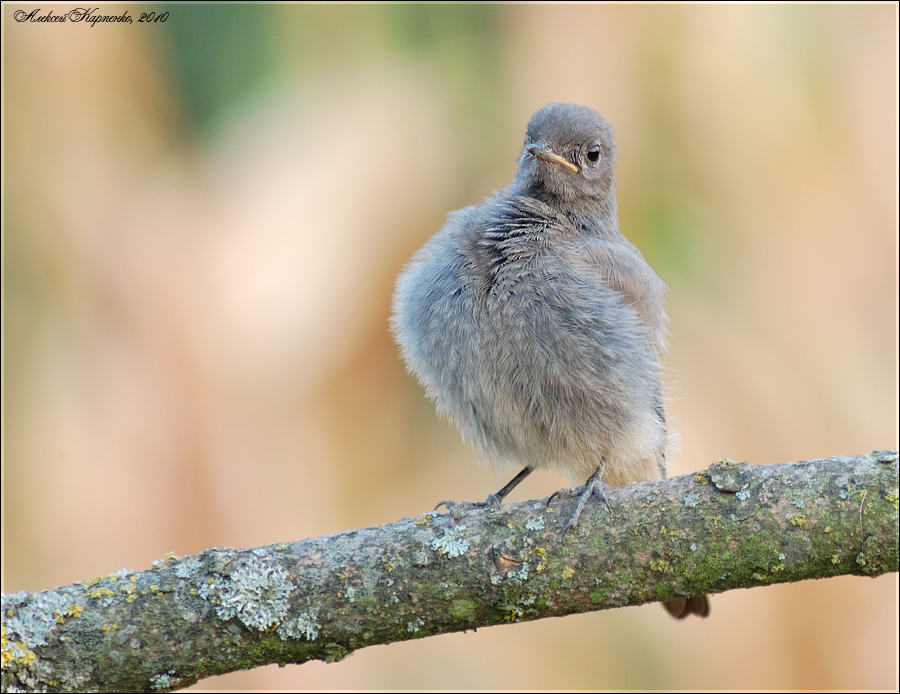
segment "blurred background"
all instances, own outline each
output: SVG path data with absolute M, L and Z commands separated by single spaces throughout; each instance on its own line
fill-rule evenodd
M 395 275 L 452 210 L 475 203 L 511 181 L 530 114 L 550 101 L 594 106 L 617 128 L 620 226 L 670 286 L 671 350 L 667 363 L 670 419 L 681 434 L 671 474 L 687 474 L 721 458 L 769 464 L 897 447 L 897 5 L 877 5 L 100 5 L 101 14 L 168 12 L 166 22 L 122 24 L 18 23 L 12 13 L 48 6 L 4 4 L 4 229 L 3 592 L 43 590 L 126 567 L 141 570 L 168 551 L 191 555 L 211 546 L 249 547 L 328 534 L 420 515 L 442 499 L 481 499 L 507 481 L 487 472 L 405 372 L 387 327 Z M 715 596 L 711 619 L 676 623 L 655 605 L 480 630 L 362 650 L 341 663 L 262 668 L 204 681 L 202 688 L 551 689 L 894 689 L 897 685 L 897 577 L 847 577 Z M 510 501 L 547 496 L 567 480 L 540 472 L 522 484 Z

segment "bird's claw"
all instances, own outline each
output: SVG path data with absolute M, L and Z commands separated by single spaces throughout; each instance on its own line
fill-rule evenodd
M 565 489 L 559 490 L 550 496 L 547 502 L 547 507 L 556 497 L 567 498 L 577 498 L 578 500 L 572 514 L 565 524 L 561 536 L 562 542 L 570 528 L 575 527 L 584 508 L 593 496 L 601 500 L 609 511 L 612 511 L 605 492 L 609 486 L 600 480 L 600 469 L 588 479 L 584 486 L 573 489 Z
M 462 512 L 474 509 L 484 509 L 489 508 L 498 513 L 502 507 L 500 499 L 496 494 L 490 494 L 486 500 L 481 502 L 462 501 L 458 503 L 448 500 L 442 501 L 437 504 L 434 509 L 435 511 L 442 506 L 446 507 L 448 512 L 451 517 L 451 521 L 455 523 Z

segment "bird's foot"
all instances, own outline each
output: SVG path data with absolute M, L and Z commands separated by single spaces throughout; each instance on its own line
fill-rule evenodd
M 609 512 L 611 509 L 605 491 L 609 486 L 601 481 L 602 468 L 598 468 L 590 477 L 584 486 L 573 489 L 565 489 L 557 491 L 548 499 L 547 506 L 556 498 L 578 498 L 577 504 L 571 516 L 566 523 L 561 534 L 561 541 L 563 541 L 569 529 L 575 526 L 583 510 L 592 497 L 600 499 L 606 506 Z
M 435 511 L 442 506 L 445 506 L 451 516 L 451 521 L 455 524 L 460 513 L 472 509 L 479 509 L 490 508 L 496 512 L 501 510 L 503 499 L 523 480 L 533 471 L 533 467 L 527 466 L 514 477 L 514 478 L 495 494 L 490 494 L 485 502 L 471 502 L 465 501 L 458 504 L 449 500 L 440 502 L 434 509 Z
M 496 513 L 500 511 L 502 506 L 499 495 L 494 494 L 490 494 L 486 500 L 481 502 L 477 502 L 465 501 L 457 503 L 449 500 L 441 501 L 436 505 L 434 510 L 438 509 L 442 506 L 446 507 L 453 523 L 457 522 L 460 514 L 466 511 L 474 509 L 481 509 L 492 508 Z

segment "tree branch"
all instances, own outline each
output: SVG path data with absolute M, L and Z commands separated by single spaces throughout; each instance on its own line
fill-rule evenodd
M 840 574 L 874 576 L 898 570 L 898 453 L 877 450 L 874 454 L 765 466 L 721 461 L 694 475 L 609 490 L 610 511 L 601 503 L 587 509 L 578 526 L 560 543 L 560 531 L 575 502 L 539 500 L 464 513 L 454 527 L 447 514 L 429 514 L 383 526 L 249 550 L 214 548 L 192 557 L 167 556 L 142 573 L 122 571 L 51 591 L 3 596 L 2 691 L 95 689 L 99 691 L 168 690 L 187 686 L 202 678 L 271 663 L 302 663 L 310 659 L 337 660 L 362 647 L 479 627 Z

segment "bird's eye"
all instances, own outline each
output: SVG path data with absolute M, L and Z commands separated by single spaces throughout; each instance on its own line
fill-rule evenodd
M 600 144 L 596 144 L 589 148 L 587 153 L 587 157 L 590 162 L 594 164 L 598 163 L 600 159 Z

